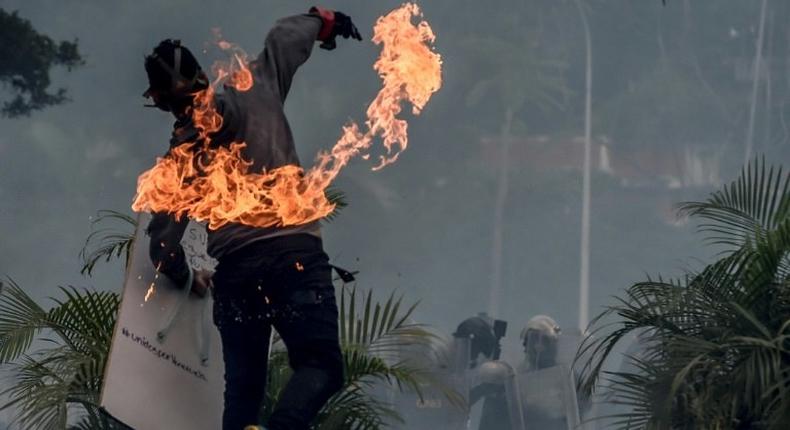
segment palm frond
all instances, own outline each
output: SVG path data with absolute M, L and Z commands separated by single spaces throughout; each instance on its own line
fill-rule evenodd
M 24 356 L 19 364 L 14 366 L 12 370 L 16 377 L 14 385 L 3 391 L 0 395 L 10 398 L 8 402 L 0 406 L 0 411 L 12 407 L 18 411 L 15 420 L 23 429 L 64 429 L 67 421 L 67 404 L 65 400 L 68 394 L 68 380 L 63 377 L 59 370 L 64 370 L 56 366 L 50 367 L 48 360 L 37 360 L 29 356 Z
M 11 365 L 11 371 L 15 378 L 12 384 L 0 394 L 0 398 L 8 399 L 5 404 L 0 405 L 0 410 L 13 407 L 16 413 L 16 420 L 24 429 L 64 429 L 69 419 L 69 412 L 82 413 L 89 419 L 96 411 L 103 379 L 103 374 L 120 300 L 117 293 L 80 290 L 73 287 L 60 289 L 66 299 L 53 299 L 55 306 L 46 312 L 16 284 L 10 281 L 0 293 L 0 352 Z M 35 337 L 45 333 L 55 346 L 40 351 L 33 355 L 24 355 Z
M 86 240 L 80 255 L 83 261 L 82 274 L 91 276 L 96 264 L 101 261 L 107 262 L 124 255 L 125 265 L 128 265 L 135 232 L 138 222 L 131 216 L 120 212 L 109 210 L 100 210 L 91 224 L 92 230 Z M 104 225 L 109 222 L 114 222 L 116 226 L 105 228 L 96 228 L 100 224 Z
M 55 330 L 63 341 L 75 350 L 90 356 L 104 355 L 109 350 L 116 318 L 120 303 L 120 298 L 117 293 L 102 291 L 78 290 L 74 287 L 66 288 L 60 287 L 61 292 L 65 295 L 66 300 L 54 299 L 56 305 L 48 314 L 48 322 L 50 327 Z
M 91 403 L 82 403 L 85 412 L 78 419 L 75 424 L 69 425 L 68 430 L 131 430 L 131 428 L 121 424 L 114 420 L 105 412 L 99 407 Z
M 721 190 L 715 192 L 704 202 L 689 202 L 681 204 L 679 208 L 682 214 L 700 218 L 704 221 L 699 226 L 700 230 L 708 235 L 707 240 L 713 243 L 728 246 L 731 250 L 737 249 L 749 241 L 754 241 L 765 232 L 775 229 L 780 223 L 786 220 L 790 211 L 790 172 L 785 173 L 781 167 L 776 168 L 767 166 L 764 159 L 756 159 L 745 167 L 737 179 Z
M 414 365 L 413 361 L 403 360 L 399 353 L 408 348 L 424 345 L 426 352 L 436 337 L 423 326 L 408 322 L 417 304 L 404 308 L 402 304 L 403 298 L 391 293 L 383 303 L 375 300 L 371 291 L 364 293 L 353 287 L 344 287 L 339 292 L 339 334 L 344 364 L 344 384 L 342 389 L 327 402 L 314 422 L 313 428 L 323 430 L 338 429 L 379 429 L 389 423 L 403 422 L 390 405 L 377 398 L 371 393 L 383 385 L 412 390 L 418 393 L 427 385 L 441 386 L 426 370 Z M 275 341 L 275 349 L 269 363 L 269 378 L 266 401 L 261 414 L 263 419 L 269 416 L 291 374 L 288 365 L 287 352 Z M 459 395 L 446 388 L 446 395 L 454 405 L 464 402 Z
M 35 337 L 42 329 L 46 328 L 46 312 L 15 282 L 9 278 L 6 282 L 0 281 L 0 363 L 6 363 L 16 359 L 24 353 L 31 345 Z
M 388 423 L 401 422 L 400 417 L 383 403 L 369 396 L 360 386 L 350 386 L 331 398 L 316 418 L 316 425 L 313 427 L 317 430 L 378 430 Z
M 281 339 L 278 338 L 272 345 L 273 351 L 269 356 L 266 391 L 265 399 L 259 414 L 262 422 L 267 422 L 280 398 L 281 394 L 292 374 L 292 370 L 289 366 L 288 355 L 283 344 Z
M 404 309 L 402 296 L 391 293 L 383 304 L 373 300 L 372 291 L 368 291 L 361 303 L 358 303 L 358 289 L 344 287 L 341 291 L 340 310 L 341 319 L 340 330 L 341 344 L 345 350 L 347 381 L 355 384 L 373 380 L 379 380 L 400 390 L 409 390 L 421 397 L 426 386 L 436 388 L 449 400 L 450 404 L 462 409 L 466 406 L 463 397 L 450 387 L 444 384 L 426 365 L 434 360 L 434 350 L 439 338 L 424 325 L 410 322 L 419 301 Z
M 763 159 L 747 166 L 738 179 L 703 202 L 685 203 L 680 210 L 704 220 L 700 227 L 710 242 L 728 247 L 719 259 L 698 272 L 676 281 L 648 281 L 635 284 L 590 323 L 592 335 L 585 340 L 577 353 L 577 360 L 584 356 L 580 385 L 587 394 L 601 387 L 601 381 L 609 382 L 605 395 L 611 402 L 626 408 L 624 412 L 606 417 L 615 428 L 789 428 L 790 419 L 790 348 L 790 285 L 787 281 L 790 247 L 790 177 L 779 168 L 767 167 Z M 625 358 L 635 370 L 604 373 L 603 364 L 621 340 L 640 332 L 641 354 Z
M 344 192 L 334 187 L 329 186 L 325 191 L 325 195 L 327 199 L 330 203 L 334 205 L 333 211 L 324 218 L 328 221 L 331 221 L 335 219 L 344 208 L 348 206 L 346 195 Z

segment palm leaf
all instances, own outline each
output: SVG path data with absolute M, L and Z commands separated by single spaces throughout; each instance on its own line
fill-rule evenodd
M 767 167 L 764 160 L 755 159 L 752 163 L 746 166 L 736 180 L 721 190 L 714 192 L 706 201 L 684 203 L 679 206 L 681 214 L 698 217 L 704 221 L 699 226 L 700 230 L 708 235 L 707 240 L 712 243 L 728 246 L 730 250 L 738 248 L 749 241 L 753 241 L 765 232 L 776 228 L 781 222 L 786 221 L 790 210 L 790 172 L 784 174 L 782 168 Z
M 48 317 L 49 325 L 56 331 L 63 341 L 75 350 L 88 355 L 104 355 L 109 350 L 116 318 L 120 303 L 120 298 L 117 293 L 109 292 L 101 292 L 86 290 L 80 291 L 71 286 L 70 288 L 61 288 L 61 292 L 66 296 L 66 300 L 53 299 L 57 305 L 49 313 Z
M 42 329 L 46 328 L 46 312 L 17 284 L 10 277 L 5 283 L 0 280 L 0 363 L 6 363 L 16 359 L 24 353 L 31 345 L 35 337 Z
M 25 429 L 64 429 L 70 412 L 84 415 L 87 419 L 95 421 L 103 375 L 119 304 L 119 297 L 116 293 L 81 290 L 72 287 L 59 289 L 66 299 L 53 299 L 55 306 L 46 312 L 30 298 L 20 287 L 11 281 L 0 293 L 0 352 L 8 361 L 17 360 L 10 365 L 14 379 L 13 383 L 0 394 L 0 398 L 8 399 L 0 409 L 14 408 L 17 422 Z M 24 355 L 36 336 L 43 340 L 49 340 L 54 346 L 40 351 L 33 355 Z M 81 407 L 75 410 L 74 405 Z
M 417 304 L 402 310 L 402 298 L 391 293 L 383 303 L 376 301 L 371 291 L 363 294 L 354 287 L 344 287 L 339 291 L 339 335 L 344 364 L 344 385 L 340 392 L 333 396 L 322 409 L 314 422 L 313 428 L 322 430 L 337 429 L 379 429 L 389 423 L 403 422 L 389 404 L 383 402 L 372 395 L 372 391 L 383 384 L 419 392 L 428 384 L 439 385 L 428 372 L 401 358 L 398 353 L 408 347 L 425 346 L 425 351 L 437 338 L 423 326 L 408 322 Z M 267 388 L 267 398 L 261 414 L 264 421 L 270 414 L 290 376 L 286 351 L 280 347 L 278 340 L 269 363 L 269 382 Z M 464 402 L 458 394 L 446 388 L 446 395 L 455 405 Z
M 315 428 L 319 430 L 377 430 L 389 422 L 399 422 L 400 418 L 389 408 L 379 401 L 370 397 L 361 387 L 351 385 L 330 399 L 317 417 Z
M 328 187 L 325 191 L 325 195 L 327 200 L 334 205 L 334 209 L 325 218 L 326 220 L 331 221 L 335 219 L 344 208 L 348 206 L 348 203 L 344 192 L 336 188 L 332 187 Z
M 16 377 L 14 385 L 0 393 L 3 396 L 8 396 L 11 400 L 0 407 L 3 410 L 13 406 L 18 411 L 14 421 L 19 423 L 25 429 L 64 429 L 67 421 L 67 406 L 66 402 L 68 381 L 58 372 L 59 366 L 50 367 L 51 362 L 47 360 L 37 360 L 29 356 L 24 356 L 20 364 L 13 366 L 12 370 Z
M 100 210 L 91 224 L 92 230 L 88 236 L 80 253 L 83 263 L 81 273 L 90 276 L 98 262 L 103 261 L 108 262 L 115 258 L 124 256 L 125 264 L 128 265 L 136 228 L 138 222 L 131 216 L 120 212 L 109 210 Z M 97 226 L 110 222 L 120 223 L 120 227 L 97 228 Z

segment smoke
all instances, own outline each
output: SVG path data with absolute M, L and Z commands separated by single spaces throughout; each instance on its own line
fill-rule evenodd
M 488 308 L 491 267 L 492 222 L 499 171 L 497 148 L 507 110 L 513 110 L 507 196 L 502 213 L 501 285 L 497 318 L 509 321 L 510 331 L 504 340 L 505 359 L 519 358 L 518 331 L 532 314 L 549 314 L 567 329 L 577 324 L 581 191 L 580 157 L 584 101 L 584 37 L 574 5 L 549 0 L 507 1 L 494 10 L 482 2 L 434 0 L 420 4 L 436 35 L 436 48 L 443 55 L 444 87 L 410 126 L 410 146 L 393 166 L 371 174 L 368 163 L 351 163 L 336 183 L 347 195 L 351 205 L 323 229 L 327 251 L 337 265 L 360 271 L 359 287 L 388 291 L 395 289 L 420 302 L 416 317 L 449 333 L 461 319 Z M 687 177 L 730 179 L 742 160 L 745 125 L 737 114 L 748 104 L 752 81 L 736 65 L 752 60 L 755 34 L 750 33 L 760 10 L 732 1 L 696 5 L 688 16 L 680 6 L 650 2 L 625 8 L 624 1 L 589 4 L 594 56 L 590 246 L 590 313 L 593 317 L 612 295 L 648 274 L 679 275 L 689 259 L 706 257 L 692 227 L 675 221 L 672 206 L 677 202 L 701 197 L 718 184 L 713 180 L 687 181 Z M 56 84 L 68 87 L 72 102 L 18 120 L 0 119 L 0 235 L 0 272 L 14 278 L 37 298 L 56 295 L 59 283 L 120 291 L 122 280 L 121 264 L 107 265 L 89 280 L 79 275 L 78 253 L 97 209 L 129 210 L 137 176 L 166 150 L 172 119 L 160 112 L 142 107 L 146 83 L 141 59 L 161 39 L 174 36 L 199 54 L 216 26 L 254 56 L 262 47 L 266 30 L 281 16 L 306 11 L 310 3 L 277 1 L 203 2 L 200 7 L 184 0 L 165 2 L 32 2 L 8 0 L 2 6 L 20 13 L 42 31 L 58 39 L 78 39 L 88 65 L 69 74 L 55 75 Z M 308 164 L 316 152 L 330 147 L 349 118 L 364 118 L 364 108 L 381 84 L 371 67 L 380 51 L 371 43 L 345 43 L 341 40 L 337 51 L 317 50 L 296 76 L 286 107 L 301 159 Z M 787 153 L 776 100 L 787 96 L 787 82 L 775 78 L 772 101 L 761 100 L 754 140 L 755 152 Z M 401 4 L 395 1 L 367 2 L 336 1 L 330 6 L 351 15 L 368 40 L 375 18 Z M 710 166 L 721 175 L 700 174 L 686 165 Z M 778 5 L 770 11 L 781 23 L 789 9 Z M 780 38 L 786 30 L 778 26 L 765 35 Z M 608 153 L 606 168 L 595 160 Z M 763 57 L 780 56 L 766 48 Z M 200 57 L 206 67 L 213 59 Z

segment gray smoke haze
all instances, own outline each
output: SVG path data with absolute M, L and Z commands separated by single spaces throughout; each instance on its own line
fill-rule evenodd
M 511 323 L 504 350 L 513 358 L 519 353 L 517 333 L 532 314 L 550 314 L 565 328 L 577 327 L 584 84 L 584 35 L 574 2 L 550 0 L 510 1 L 429 0 L 420 3 L 437 36 L 436 49 L 443 56 L 444 85 L 420 116 L 409 119 L 410 146 L 397 163 L 379 172 L 370 172 L 371 164 L 359 159 L 343 172 L 336 185 L 347 194 L 350 206 L 323 229 L 327 253 L 342 267 L 361 271 L 358 284 L 383 296 L 394 289 L 421 303 L 416 317 L 450 333 L 459 321 L 489 307 L 494 204 L 499 180 L 501 136 L 510 135 L 508 194 L 504 211 L 500 318 Z M 731 0 L 655 1 L 587 1 L 593 37 L 593 166 L 591 232 L 591 315 L 597 314 L 610 297 L 650 273 L 676 276 L 710 255 L 690 225 L 674 217 L 673 204 L 703 197 L 717 186 L 734 178 L 743 161 L 759 3 Z M 121 291 L 123 274 L 121 264 L 104 265 L 92 279 L 80 276 L 78 255 L 97 209 L 129 211 L 138 175 L 165 151 L 173 120 L 165 113 L 142 107 L 146 80 L 142 59 L 161 38 L 180 38 L 209 67 L 211 58 L 200 54 L 215 27 L 254 56 L 260 51 L 267 30 L 278 17 L 305 12 L 313 2 L 277 1 L 52 1 L 4 0 L 0 7 L 17 11 L 40 31 L 57 39 L 78 39 L 87 65 L 70 73 L 57 73 L 56 84 L 67 86 L 72 102 L 20 119 L 0 119 L 0 272 L 13 278 L 36 298 L 59 295 L 56 285 L 79 285 Z M 309 166 L 318 149 L 331 147 L 347 120 L 364 120 L 365 109 L 380 87 L 372 65 L 379 51 L 369 40 L 375 18 L 398 6 L 400 1 L 346 1 L 323 4 L 351 15 L 368 40 L 363 43 L 340 41 L 337 51 L 316 50 L 297 75 L 286 106 L 302 163 Z M 788 5 L 771 2 L 770 38 L 756 125 L 755 150 L 779 161 L 789 153 L 785 106 L 789 97 L 787 34 Z M 505 133 L 507 111 L 514 113 Z

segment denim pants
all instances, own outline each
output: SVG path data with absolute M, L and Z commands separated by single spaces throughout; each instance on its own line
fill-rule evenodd
M 283 391 L 267 425 L 270 430 L 302 430 L 307 428 L 325 402 L 343 386 L 343 362 L 338 339 L 338 313 L 331 277 L 331 268 L 319 238 L 305 234 L 294 234 L 254 243 L 220 259 L 213 278 L 214 321 L 220 331 L 225 367 L 223 430 L 242 430 L 246 425 L 257 424 L 266 390 L 269 339 L 273 325 L 286 345 L 293 374 Z

